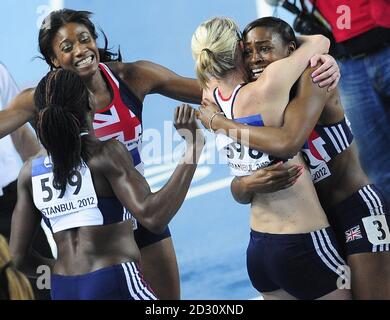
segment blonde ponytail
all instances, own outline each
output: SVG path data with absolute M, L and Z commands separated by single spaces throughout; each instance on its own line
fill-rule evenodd
M 211 77 L 221 78 L 235 68 L 235 59 L 238 46 L 239 36 L 239 29 L 235 22 L 229 18 L 225 18 L 215 17 L 203 23 L 197 28 L 192 37 L 191 45 L 192 51 L 192 55 L 195 61 L 195 66 L 197 77 L 202 87 L 203 88 L 207 88 L 207 83 Z
M 5 238 L 0 234 L 0 278 L 0 300 L 4 299 L 15 300 L 30 300 L 34 299 L 32 288 L 30 283 L 25 275 L 17 270 L 12 264 L 8 244 Z

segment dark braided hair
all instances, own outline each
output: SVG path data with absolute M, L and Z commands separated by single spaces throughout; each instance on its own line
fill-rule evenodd
M 35 105 L 38 110 L 37 129 L 38 137 L 50 156 L 53 164 L 53 173 L 54 177 L 53 186 L 60 190 L 65 190 L 66 185 L 75 170 L 79 169 L 83 159 L 85 162 L 89 158 L 82 141 L 80 133 L 88 129 L 88 112 L 90 111 L 88 90 L 80 77 L 76 74 L 70 71 L 62 69 L 56 69 L 48 73 L 39 83 L 35 90 L 34 99 Z
M 265 17 L 257 19 L 249 23 L 245 28 L 242 34 L 244 39 L 249 31 L 257 27 L 271 28 L 273 32 L 278 34 L 282 40 L 285 45 L 287 45 L 294 41 L 297 46 L 298 43 L 293 29 L 288 23 L 281 19 L 274 17 L 268 16 L 270 17 Z
M 55 68 L 51 60 L 54 56 L 54 52 L 52 46 L 53 40 L 59 29 L 63 26 L 69 23 L 78 23 L 84 25 L 89 31 L 95 41 L 98 37 L 95 26 L 90 19 L 92 13 L 88 11 L 79 11 L 68 9 L 61 9 L 50 13 L 43 21 L 39 33 L 39 49 L 44 59 L 50 67 L 51 70 Z M 117 61 L 121 62 L 122 58 L 120 50 L 116 54 L 109 51 L 108 48 L 108 40 L 104 32 L 100 29 L 104 38 L 104 48 L 99 48 L 100 62 L 104 62 Z

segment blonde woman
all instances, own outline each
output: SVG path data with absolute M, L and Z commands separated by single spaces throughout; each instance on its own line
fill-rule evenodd
M 33 292 L 30 284 L 26 276 L 15 268 L 12 263 L 10 254 L 8 244 L 5 238 L 0 234 L 0 300 L 30 300 L 34 299 Z
M 305 166 L 301 155 L 299 154 L 289 160 L 284 159 L 285 165 L 296 165 L 301 171 L 301 176 L 291 188 L 268 194 L 255 194 L 252 199 L 250 220 L 251 232 L 250 241 L 247 252 L 247 262 L 248 274 L 255 288 L 261 292 L 265 299 L 351 299 L 349 290 L 339 289 L 343 282 L 345 262 L 340 256 L 333 232 L 330 228 L 325 214 L 320 205 L 308 170 Z M 288 103 L 291 88 L 304 71 L 313 55 L 327 52 L 329 48 L 329 40 L 322 36 L 303 37 L 301 46 L 297 49 L 290 46 L 285 49 L 292 52 L 287 58 L 279 60 L 266 68 L 255 71 L 262 75 L 255 81 L 248 84 L 243 59 L 243 46 L 237 25 L 229 18 L 214 18 L 201 24 L 192 36 L 192 51 L 196 64 L 196 72 L 205 95 L 217 103 L 227 118 L 249 125 L 280 127 L 283 123 L 284 110 Z M 217 147 L 224 152 L 232 172 L 236 176 L 248 175 L 257 169 L 268 167 L 275 164 L 281 165 L 280 160 L 258 150 L 251 149 L 232 140 L 224 134 L 217 134 Z M 318 93 L 313 101 L 314 105 L 324 104 L 326 97 L 326 89 L 317 88 Z M 222 115 L 215 113 L 209 120 L 211 129 L 213 119 Z M 244 129 L 236 131 L 238 137 L 247 134 Z

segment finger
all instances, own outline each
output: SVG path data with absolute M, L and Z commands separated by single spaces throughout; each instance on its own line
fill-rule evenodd
M 296 182 L 292 183 L 291 183 L 281 186 L 280 190 L 282 190 L 292 187 L 295 183 Z
M 187 104 L 184 108 L 183 117 L 183 121 L 184 123 L 188 123 L 190 118 L 191 110 L 192 108 L 188 105 Z
M 286 182 L 282 183 L 279 185 L 277 186 L 281 189 L 285 189 L 290 187 L 297 183 L 299 177 L 297 177 L 297 178 L 289 180 Z
M 311 67 L 315 67 L 320 60 L 321 59 L 319 54 L 315 54 L 310 60 L 310 63 Z
M 180 106 L 179 109 L 177 120 L 178 125 L 179 124 L 182 124 L 183 122 L 184 106 L 184 104 Z
M 196 120 L 196 116 L 197 110 L 193 109 L 195 108 L 190 108 L 189 120 L 190 122 L 194 122 Z
M 338 74 L 334 82 L 329 86 L 328 91 L 328 92 L 333 90 L 336 89 L 337 86 L 339 82 L 340 78 L 340 74 Z
M 265 168 L 262 170 L 271 171 L 278 168 L 282 167 L 283 163 L 283 161 L 280 161 L 275 164 Z M 258 171 L 260 171 L 259 169 Z
M 337 73 L 337 68 L 334 66 L 333 66 L 327 70 L 323 72 L 319 75 L 314 78 L 313 81 L 315 82 L 319 82 L 324 80 L 328 78 L 336 73 Z
M 272 172 L 272 175 L 269 173 L 272 178 L 271 180 L 278 181 L 286 181 L 284 182 L 290 181 L 297 178 L 298 177 L 303 173 L 303 166 L 295 166 L 295 167 L 288 170 L 284 172 Z
M 301 170 L 295 174 L 291 176 L 290 177 L 288 180 L 290 182 L 291 182 L 298 179 L 303 173 L 305 171 Z
M 288 187 L 292 186 L 293 184 L 292 182 L 282 181 L 275 183 L 275 182 L 267 184 L 267 188 L 268 192 L 274 192 L 285 189 Z
M 287 179 L 291 176 L 287 169 L 282 171 L 268 171 L 266 176 L 267 180 L 274 180 L 283 179 Z
M 300 171 L 296 173 L 295 173 L 292 175 L 287 175 L 276 177 L 275 176 L 271 179 L 267 179 L 265 178 L 269 184 L 274 184 L 283 185 L 291 182 L 299 178 L 300 175 L 301 177 L 302 172 Z
M 200 119 L 201 115 L 201 114 L 200 110 L 195 110 L 194 108 L 194 111 L 196 119 Z
M 321 81 L 318 85 L 322 88 L 330 85 L 336 80 L 338 75 L 336 74 L 334 74 L 332 75 L 328 78 L 323 81 Z
M 332 65 L 331 65 L 324 63 L 311 74 L 312 78 L 314 78 L 318 76 L 322 73 L 328 70 Z
M 294 165 L 292 166 L 288 169 L 288 171 L 291 175 L 292 174 L 296 172 L 297 172 L 303 168 L 303 165 Z
M 178 122 L 178 118 L 180 107 L 176 107 L 174 111 L 174 123 L 176 124 Z

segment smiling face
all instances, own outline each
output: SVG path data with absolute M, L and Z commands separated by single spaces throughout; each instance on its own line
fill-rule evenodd
M 52 62 L 56 68 L 61 68 L 72 71 L 79 75 L 82 78 L 87 78 L 92 76 L 98 69 L 99 57 L 99 52 L 95 40 L 86 26 L 82 24 L 71 22 L 73 23 L 68 23 L 61 27 L 56 34 L 52 42 L 52 47 L 54 55 L 51 59 Z
M 286 45 L 278 33 L 273 32 L 273 28 L 261 27 L 255 27 L 246 34 L 244 40 L 244 62 L 250 78 L 252 82 L 257 79 L 268 65 L 273 62 L 286 57 L 295 49 L 295 45 L 291 44 Z

